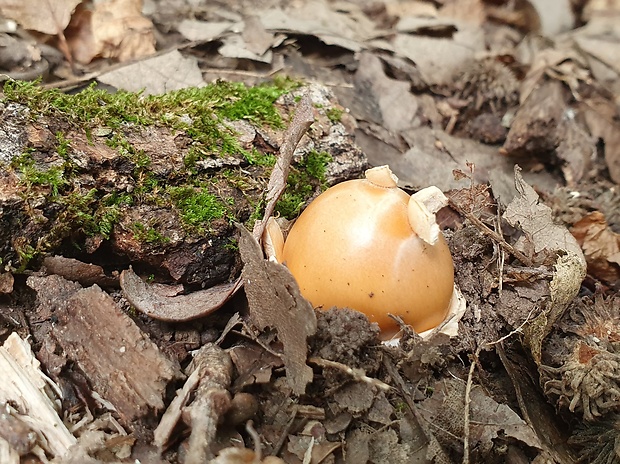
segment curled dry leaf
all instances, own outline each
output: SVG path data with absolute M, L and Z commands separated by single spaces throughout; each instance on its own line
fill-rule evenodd
M 588 264 L 588 272 L 595 277 L 604 281 L 610 284 L 617 283 L 620 279 L 620 234 L 614 232 L 609 226 L 603 213 L 598 211 L 594 211 L 575 223 L 571 229 L 572 235 L 576 238 L 584 253 Z
M 550 288 L 550 301 L 543 312 L 538 315 L 525 329 L 525 338 L 536 362 L 540 363 L 542 341 L 546 337 L 555 321 L 561 316 L 570 302 L 578 293 L 582 282 L 586 274 L 586 261 L 579 245 L 575 239 L 565 227 L 553 223 L 551 208 L 539 202 L 539 197 L 535 190 L 522 179 L 520 166 L 515 165 L 515 185 L 517 194 L 502 217 L 511 225 L 525 233 L 515 246 L 532 253 L 535 262 L 554 262 L 554 270 Z
M 171 294 L 162 287 L 147 284 L 131 269 L 121 272 L 120 284 L 124 294 L 128 301 L 137 309 L 150 317 L 164 321 L 181 322 L 203 317 L 220 308 L 234 293 L 239 287 L 240 280 L 219 285 L 206 289 L 183 295 Z
M 474 385 L 469 394 L 470 406 L 470 426 L 468 431 L 472 450 L 477 449 L 473 453 L 481 452 L 499 437 L 508 437 L 538 449 L 542 448 L 540 441 L 530 426 L 514 411 L 507 405 L 498 403 L 484 392 L 483 388 Z M 436 385 L 432 397 L 423 401 L 419 409 L 420 415 L 430 423 L 434 424 L 432 433 L 443 442 L 454 439 L 454 435 L 450 435 L 449 431 L 460 438 L 465 434 L 463 416 L 465 410 L 466 384 L 458 379 L 444 379 Z

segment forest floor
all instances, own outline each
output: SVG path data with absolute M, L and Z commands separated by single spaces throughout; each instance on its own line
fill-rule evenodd
M 620 463 L 620 209 L 620 3 L 616 1 L 504 1 L 500 0 L 378 1 L 281 0 L 201 2 L 186 0 L 66 0 L 45 3 L 0 1 L 2 94 L 0 113 L 0 463 L 70 462 L 297 463 Z M 273 213 L 286 229 L 323 190 L 388 164 L 408 195 L 434 184 L 446 194 L 448 204 L 436 214 L 453 258 L 456 309 L 441 326 L 421 336 L 401 321 L 399 334 L 389 341 L 360 311 L 311 307 L 286 267 L 265 258 L 263 227 Z

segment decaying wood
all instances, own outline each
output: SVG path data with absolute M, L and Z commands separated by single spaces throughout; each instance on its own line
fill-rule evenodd
M 94 391 L 114 406 L 123 424 L 128 426 L 152 411 L 158 411 L 164 408 L 163 397 L 167 384 L 172 380 L 181 377 L 179 366 L 162 354 L 158 348 L 117 305 L 110 296 L 95 285 L 85 289 L 72 287 L 73 291 L 65 301 L 56 303 L 55 314 L 58 321 L 53 327 L 52 333 L 65 355 L 79 367 Z M 50 301 L 49 295 L 53 295 L 56 287 L 63 286 L 67 281 L 58 276 L 30 277 L 27 283 L 37 291 L 39 311 Z
M 107 276 L 101 266 L 82 262 L 78 260 L 61 256 L 48 256 L 43 261 L 43 266 L 48 274 L 55 274 L 72 281 L 76 281 L 85 286 L 96 284 L 102 287 L 118 287 L 118 276 Z
M 19 414 L 20 422 L 28 426 L 37 433 L 36 445 L 53 456 L 64 456 L 72 445 L 76 444 L 76 438 L 70 433 L 57 413 L 54 401 L 58 398 L 56 394 L 50 387 L 52 383 L 45 376 L 40 369 L 40 363 L 34 356 L 28 342 L 20 338 L 14 331 L 7 339 L 0 349 L 0 404 L 9 403 L 16 408 L 15 414 Z M 35 445 L 28 436 L 29 432 L 21 427 L 19 431 L 15 429 L 16 423 L 11 426 L 5 422 L 9 420 L 4 418 L 0 435 L 18 455 L 22 451 L 30 452 Z M 1 414 L 7 414 L 3 410 Z
M 170 439 L 173 430 L 183 413 L 188 413 L 191 430 L 187 453 L 185 459 L 185 464 L 202 464 L 213 458 L 211 448 L 216 436 L 217 426 L 221 418 L 229 409 L 231 402 L 229 389 L 233 372 L 233 366 L 229 354 L 215 344 L 207 344 L 194 353 L 194 357 L 187 369 L 189 376 L 183 387 L 169 406 L 154 433 L 155 444 L 162 451 Z M 195 391 L 194 398 L 190 405 L 189 397 Z
M 223 350 L 215 345 L 205 345 L 196 355 L 193 361 L 193 368 L 201 373 L 195 399 L 191 405 L 189 413 L 192 430 L 190 435 L 188 451 L 185 461 L 186 464 L 202 464 L 212 458 L 211 446 L 216 437 L 217 425 L 221 417 L 230 407 L 230 394 L 228 390 L 230 385 L 233 371 L 230 356 Z
M 146 168 L 138 167 L 136 160 L 124 155 L 122 150 L 110 147 L 107 136 L 86 136 L 86 130 L 97 135 L 97 128 L 80 128 L 58 116 L 41 116 L 31 122 L 27 106 L 16 105 L 10 110 L 0 104 L 3 127 L 14 126 L 13 145 L 0 147 L 11 155 L 0 157 L 0 224 L 8 225 L 0 228 L 0 259 L 16 268 L 26 265 L 37 268 L 45 254 L 62 254 L 67 241 L 77 244 L 85 261 L 121 271 L 129 263 L 169 281 L 206 287 L 229 281 L 238 271 L 238 255 L 230 245 L 236 234 L 230 218 L 240 222 L 247 221 L 263 198 L 270 167 L 250 163 L 241 152 L 220 157 L 213 156 L 195 163 L 200 176 L 208 181 L 208 191 L 226 204 L 226 214 L 212 219 L 198 231 L 184 223 L 182 208 L 168 200 L 156 204 L 137 193 L 145 177 L 157 183 L 154 194 L 165 193 L 169 187 L 194 188 L 190 173 L 185 173 L 183 161 L 193 147 L 189 135 L 161 126 L 124 126 L 112 132 L 125 140 L 143 157 Z M 270 153 L 279 149 L 282 155 L 274 170 L 280 183 L 268 186 L 269 216 L 282 189 L 286 186 L 288 169 L 283 165 L 290 162 L 301 137 L 313 120 L 314 104 L 309 98 L 298 106 L 291 95 L 284 103 L 277 103 L 285 120 L 297 105 L 295 120 L 286 135 L 247 123 L 247 137 L 238 136 L 244 149 Z M 326 171 L 327 183 L 359 175 L 366 164 L 366 156 L 353 144 L 353 135 L 342 128 L 338 131 L 327 130 L 335 124 L 322 115 L 322 127 L 307 136 L 297 153 L 302 154 L 315 150 L 328 152 L 334 159 Z M 28 180 L 18 155 L 27 152 L 34 164 L 32 168 L 38 173 L 48 174 L 71 162 L 71 175 L 61 172 L 57 187 Z M 103 234 L 97 227 L 108 213 L 114 215 L 112 229 Z M 122 203 L 108 208 L 106 201 L 119 196 L 131 197 L 132 205 Z M 136 225 L 158 233 L 158 240 L 142 239 Z M 66 157 L 59 156 L 58 133 L 68 142 Z M 241 125 L 230 123 L 233 131 Z M 324 94 L 330 94 L 326 88 L 321 87 Z

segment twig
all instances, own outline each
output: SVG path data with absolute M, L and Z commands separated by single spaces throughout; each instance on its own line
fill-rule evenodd
M 271 456 L 277 456 L 280 452 L 282 448 L 297 417 L 297 409 L 293 409 L 291 417 L 287 423 L 284 427 L 281 433 L 280 437 L 278 441 L 273 448 Z
M 308 357 L 308 362 L 315 364 L 319 366 L 333 368 L 341 371 L 351 376 L 354 380 L 363 382 L 376 387 L 384 391 L 388 391 L 392 388 L 387 384 L 377 379 L 366 376 L 364 371 L 361 369 L 353 369 L 345 364 L 317 357 Z
M 492 342 L 486 342 L 478 346 L 473 356 L 472 362 L 469 371 L 467 380 L 465 393 L 464 428 L 464 446 L 463 464 L 469 464 L 470 426 L 470 412 L 471 398 L 470 396 L 473 383 L 473 374 L 478 361 L 478 358 L 482 348 L 490 347 L 501 343 L 513 335 L 520 333 L 522 328 L 530 321 L 530 318 L 535 308 L 532 308 L 523 322 L 516 328 L 506 335 Z
M 478 357 L 482 347 L 479 346 L 474 355 L 470 367 L 467 380 L 465 392 L 464 428 L 463 451 L 463 464 L 469 464 L 470 460 L 469 458 L 470 434 L 470 415 L 471 395 L 470 397 L 473 381 L 473 375 L 477 362 Z
M 252 439 L 254 444 L 254 459 L 252 464 L 259 464 L 262 458 L 261 440 L 259 435 L 253 426 L 253 420 L 248 420 L 246 424 L 246 430 Z
M 185 464 L 203 464 L 213 458 L 211 447 L 216 437 L 217 427 L 221 417 L 229 409 L 231 397 L 228 389 L 230 385 L 233 371 L 232 361 L 228 353 L 215 345 L 209 344 L 202 347 L 196 354 L 192 362 L 194 369 L 202 373 L 196 393 L 196 397 L 190 407 L 191 434 L 189 440 L 187 454 L 185 460 Z
M 221 417 L 227 410 L 230 404 L 230 395 L 228 391 L 231 381 L 233 368 L 231 359 L 227 352 L 214 344 L 207 344 L 194 353 L 194 357 L 188 369 L 191 373 L 182 389 L 178 391 L 177 395 L 167 409 L 154 433 L 154 440 L 157 447 L 162 451 L 167 443 L 190 398 L 192 392 L 196 391 L 195 398 L 193 402 L 188 408 L 192 428 L 185 463 L 190 464 L 204 463 L 212 458 L 210 447 L 215 439 L 218 423 Z
M 525 265 L 532 268 L 534 264 L 532 260 L 524 254 L 516 249 L 511 245 L 499 234 L 491 229 L 472 213 L 463 208 L 450 198 L 449 200 L 450 205 L 472 222 L 482 233 L 490 237 L 497 242 L 499 246 L 511 254 L 518 259 Z
M 262 220 L 256 222 L 253 231 L 253 235 L 258 241 L 262 237 L 268 218 L 273 214 L 276 203 L 286 187 L 286 182 L 295 149 L 298 143 L 314 121 L 313 108 L 309 94 L 305 94 L 297 105 L 293 119 L 284 136 L 284 140 L 280 148 L 277 160 L 270 177 L 267 190 L 266 200 L 267 202 L 263 218 Z
M 502 342 L 512 336 L 518 333 L 521 333 L 521 329 L 529 322 L 532 314 L 536 308 L 534 305 L 530 310 L 525 320 L 516 328 L 506 335 L 492 342 L 487 342 L 482 346 L 489 347 L 495 345 Z

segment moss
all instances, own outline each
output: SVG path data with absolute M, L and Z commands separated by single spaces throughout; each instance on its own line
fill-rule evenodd
M 275 103 L 280 96 L 299 86 L 299 82 L 281 78 L 253 88 L 242 84 L 221 82 L 199 88 L 186 89 L 155 96 L 120 91 L 112 94 L 93 85 L 74 95 L 44 89 L 36 83 L 9 81 L 4 84 L 4 100 L 28 106 L 33 122 L 44 116 L 56 139 L 44 147 L 28 147 L 23 155 L 14 158 L 11 164 L 25 187 L 23 195 L 30 195 L 31 190 L 50 195 L 44 210 L 32 216 L 32 220 L 45 217 L 44 235 L 35 243 L 25 239 L 15 244 L 10 255 L 0 257 L 6 262 L 17 257 L 24 268 L 31 260 L 70 239 L 79 247 L 85 237 L 98 236 L 109 239 L 125 208 L 143 205 L 153 205 L 175 209 L 189 235 L 202 235 L 212 229 L 214 220 L 232 221 L 236 205 L 222 193 L 236 188 L 249 204 L 240 208 L 246 218 L 250 209 L 249 225 L 262 215 L 265 204 L 263 193 L 270 171 L 276 160 L 275 154 L 242 147 L 228 121 L 242 119 L 258 125 L 280 128 L 285 125 Z M 188 136 L 188 153 L 184 160 L 185 168 L 166 175 L 155 172 L 149 155 L 132 144 L 128 135 L 138 126 L 161 126 Z M 325 164 L 330 160 L 328 154 L 312 152 L 291 171 L 285 196 L 279 204 L 279 212 L 288 217 L 295 217 L 310 196 L 325 183 Z M 114 166 L 124 187 L 118 191 L 106 183 L 111 180 L 86 171 L 87 166 L 77 166 L 71 141 L 65 137 L 71 131 L 85 133 L 90 144 L 102 139 L 119 154 Z M 205 182 L 204 173 L 196 164 L 198 160 L 215 156 L 232 156 L 242 161 L 239 168 L 218 170 L 215 178 Z M 134 235 L 148 243 L 164 243 L 166 238 L 151 225 L 140 224 L 133 227 Z M 236 246 L 232 243 L 226 246 L 232 250 Z
M 20 173 L 20 181 L 27 186 L 29 190 L 34 186 L 39 186 L 48 188 L 52 197 L 57 197 L 62 190 L 70 184 L 65 176 L 64 167 L 58 166 L 52 166 L 46 170 L 38 168 L 31 154 L 25 153 L 12 160 L 11 167 Z
M 156 228 L 147 226 L 139 222 L 132 223 L 132 231 L 135 238 L 139 241 L 155 245 L 164 244 L 170 242 L 170 239 L 159 232 Z
M 197 233 L 203 233 L 210 225 L 215 220 L 225 217 L 227 209 L 223 202 L 217 197 L 204 189 L 199 187 L 172 187 L 167 190 L 184 224 Z
M 335 124 L 341 121 L 342 116 L 344 112 L 342 109 L 335 107 L 331 107 L 326 110 L 326 115 L 331 122 Z
M 313 150 L 305 156 L 303 160 L 296 166 L 292 167 L 287 180 L 287 186 L 285 191 L 276 205 L 276 211 L 282 216 L 292 219 L 299 214 L 303 206 L 317 190 L 321 191 L 325 189 L 326 185 L 326 178 L 325 176 L 327 164 L 332 160 L 331 156 L 326 152 L 318 152 Z
M 57 144 L 57 152 L 60 157 L 68 161 L 68 154 L 70 146 L 70 141 L 66 139 L 63 133 L 59 131 L 56 134 Z
M 92 236 L 100 234 L 107 239 L 109 238 L 113 225 L 118 220 L 119 212 L 118 207 L 107 207 L 102 210 L 98 209 L 99 203 L 99 197 L 97 189 L 92 188 L 85 194 L 79 191 L 75 191 L 63 197 L 60 201 L 65 207 L 56 221 L 57 226 L 52 230 L 58 239 L 73 234 L 81 233 L 87 236 Z
M 147 126 L 157 124 L 186 132 L 194 141 L 190 158 L 185 163 L 190 168 L 195 161 L 207 155 L 245 153 L 236 140 L 234 131 L 226 126 L 226 120 L 244 119 L 258 125 L 265 125 L 278 128 L 283 126 L 283 122 L 274 104 L 278 98 L 301 83 L 287 79 L 279 78 L 270 83 L 249 88 L 241 83 L 220 82 L 202 87 L 183 89 L 160 95 L 145 96 L 140 93 L 120 91 L 113 94 L 101 89 L 97 89 L 95 84 L 74 95 L 67 95 L 56 90 L 45 90 L 35 82 L 7 81 L 4 86 L 4 99 L 28 105 L 33 117 L 44 116 L 61 116 L 90 133 L 90 129 L 105 127 L 118 130 L 129 125 Z M 132 153 L 120 139 L 119 130 L 111 144 L 114 148 L 123 147 L 128 155 Z
M 13 244 L 15 250 L 19 261 L 19 267 L 17 268 L 17 272 L 23 272 L 27 267 L 30 262 L 38 255 L 38 251 L 31 245 L 30 245 L 25 237 L 18 237 Z
M 243 154 L 247 162 L 252 165 L 256 165 L 266 167 L 274 167 L 276 160 L 276 156 L 272 154 L 268 153 L 262 153 L 255 149 L 250 150 L 252 151 L 247 151 Z

